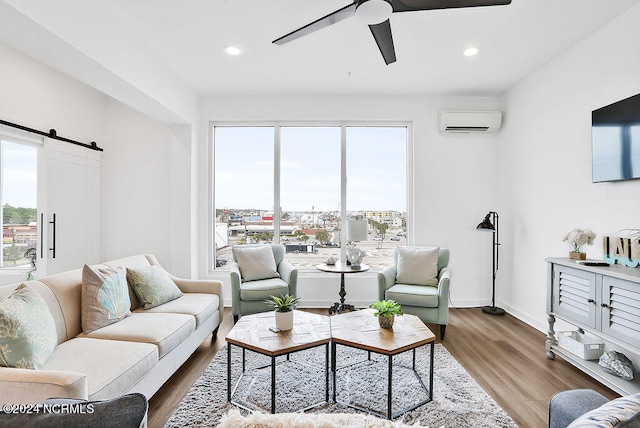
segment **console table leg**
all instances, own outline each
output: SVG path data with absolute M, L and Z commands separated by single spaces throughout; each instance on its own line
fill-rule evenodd
M 547 334 L 547 338 L 545 342 L 546 354 L 547 359 L 553 360 L 555 357 L 555 355 L 551 349 L 551 346 L 557 344 L 555 337 L 554 325 L 555 323 L 555 316 L 550 314 L 549 314 L 547 319 L 549 327 Z

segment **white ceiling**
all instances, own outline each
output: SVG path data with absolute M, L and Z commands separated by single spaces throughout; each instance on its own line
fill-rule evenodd
M 117 60 L 130 74 L 147 73 L 152 69 L 190 88 L 198 95 L 237 94 L 381 94 L 498 95 L 610 21 L 640 0 L 515 0 L 508 6 L 440 10 L 393 14 L 390 19 L 398 62 L 386 66 L 367 27 L 352 18 L 281 46 L 270 43 L 276 38 L 348 4 L 347 0 L 3 0 L 8 4 L 107 69 Z M 237 45 L 243 52 L 234 58 L 223 52 L 223 46 Z M 462 51 L 469 46 L 477 46 L 481 52 L 475 57 L 464 57 Z

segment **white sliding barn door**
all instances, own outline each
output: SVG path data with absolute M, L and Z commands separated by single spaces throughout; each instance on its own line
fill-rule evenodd
M 44 145 L 39 158 L 38 191 L 38 222 L 42 234 L 38 263 L 38 277 L 82 267 L 84 263 L 90 264 L 99 262 L 100 212 L 100 152 L 60 141 L 45 138 Z

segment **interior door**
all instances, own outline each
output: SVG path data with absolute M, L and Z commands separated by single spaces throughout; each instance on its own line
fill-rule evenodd
M 42 232 L 38 268 L 39 277 L 82 267 L 84 263 L 90 264 L 99 262 L 100 165 L 100 152 L 51 139 L 45 138 L 44 146 L 41 154 L 42 166 L 39 176 L 39 211 L 38 219 Z

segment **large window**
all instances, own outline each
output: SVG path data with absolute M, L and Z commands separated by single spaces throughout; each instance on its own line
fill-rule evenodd
M 31 256 L 35 254 L 37 243 L 37 220 L 36 216 L 37 198 L 37 147 L 24 143 L 0 135 L 0 196 L 2 216 L 1 220 L 3 235 L 0 266 L 4 268 L 22 268 L 29 269 L 31 265 Z
M 406 244 L 407 216 L 407 169 L 408 125 L 349 126 L 292 126 L 276 125 L 265 126 L 227 125 L 212 126 L 213 154 L 213 214 L 210 246 L 212 268 L 224 269 L 231 260 L 231 246 L 249 243 L 281 243 L 286 246 L 286 258 L 300 269 L 312 269 L 331 255 L 339 260 L 342 247 L 346 246 L 343 219 L 362 219 L 368 222 L 368 238 L 356 244 L 366 250 L 365 262 L 375 270 L 391 263 L 391 255 L 394 248 Z

